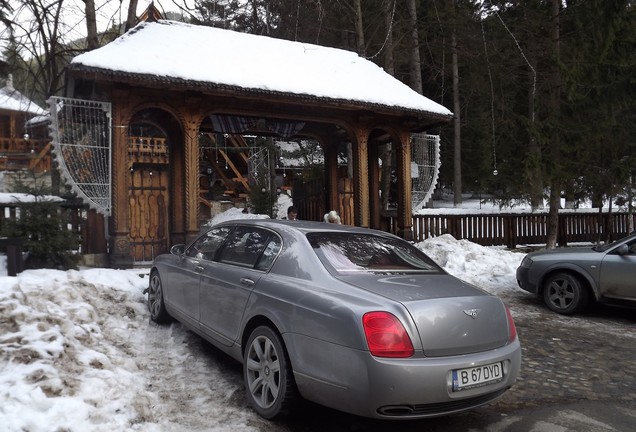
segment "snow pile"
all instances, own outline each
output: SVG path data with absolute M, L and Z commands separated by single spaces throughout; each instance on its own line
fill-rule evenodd
M 146 422 L 145 411 L 155 397 L 152 393 L 145 390 L 144 376 L 140 373 L 139 364 L 144 332 L 139 330 L 147 325 L 147 316 L 142 292 L 148 281 L 139 277 L 139 271 L 94 270 L 72 271 L 33 270 L 22 273 L 16 278 L 4 277 L 0 279 L 0 362 L 2 369 L 0 376 L 0 422 L 5 430 L 45 431 L 50 430 L 123 430 L 138 422 Z

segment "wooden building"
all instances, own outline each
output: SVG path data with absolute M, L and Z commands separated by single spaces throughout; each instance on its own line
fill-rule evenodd
M 47 122 L 37 122 L 37 118 L 45 115 L 46 111 L 14 88 L 12 76 L 10 74 L 6 81 L 6 85 L 0 89 L 0 171 L 32 170 L 36 172 L 45 172 L 50 170 L 51 166 L 50 149 Z
M 353 187 L 353 205 L 343 222 L 359 226 L 379 228 L 381 224 L 378 159 L 380 146 L 390 142 L 397 154 L 399 234 L 407 239 L 411 237 L 410 136 L 449 121 L 453 115 L 447 109 L 418 94 L 371 62 L 347 51 L 212 28 L 160 20 L 156 22 L 143 22 L 110 44 L 75 58 L 67 70 L 67 97 L 90 101 L 103 101 L 111 104 L 112 193 L 110 210 L 111 261 L 115 267 L 134 261 L 147 261 L 176 243 L 189 241 L 199 232 L 201 204 L 203 197 L 202 176 L 212 174 L 226 185 L 233 181 L 238 194 L 248 194 L 250 183 L 230 166 L 248 162 L 231 157 L 231 149 L 247 145 L 239 137 L 248 135 L 293 139 L 309 138 L 319 141 L 325 154 L 323 208 L 315 210 L 312 217 L 320 221 L 319 211 L 334 209 L 342 211 L 338 198 L 344 175 L 337 167 L 337 149 L 344 143 L 351 143 L 353 176 L 347 180 Z

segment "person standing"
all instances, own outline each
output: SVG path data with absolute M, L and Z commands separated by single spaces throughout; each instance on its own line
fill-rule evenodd
M 292 205 L 293 206 L 288 207 L 287 213 L 287 217 L 282 218 L 284 219 L 291 220 L 297 220 L 297 214 L 298 212 L 296 207 Z

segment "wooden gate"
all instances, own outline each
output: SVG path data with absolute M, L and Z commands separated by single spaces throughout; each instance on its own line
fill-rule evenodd
M 135 262 L 148 262 L 153 260 L 157 255 L 168 251 L 168 218 L 169 184 L 168 159 L 168 146 L 165 138 L 130 136 L 129 147 L 130 168 L 129 199 L 129 217 L 131 254 Z
M 131 254 L 134 260 L 143 262 L 152 261 L 156 255 L 167 252 L 167 238 L 166 234 L 167 218 L 168 172 L 157 167 L 145 166 L 131 172 L 132 176 L 132 182 L 129 195 L 129 213 Z
M 333 209 L 326 209 L 326 190 L 323 177 L 306 182 L 301 179 L 294 182 L 293 187 L 293 202 L 299 211 L 299 218 L 304 220 L 323 221 L 323 217 L 325 213 Z M 340 213 L 342 224 L 354 225 L 354 215 L 353 184 L 352 180 L 347 178 L 340 178 L 338 181 L 338 202 L 339 208 L 334 209 Z

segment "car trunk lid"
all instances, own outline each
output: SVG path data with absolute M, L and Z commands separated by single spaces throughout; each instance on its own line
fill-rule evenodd
M 404 304 L 415 321 L 425 355 L 433 357 L 465 354 L 486 351 L 506 345 L 508 341 L 508 322 L 505 308 L 500 299 L 494 296 L 471 296 L 469 297 L 455 297 L 405 302 Z
M 425 356 L 433 357 L 465 354 L 485 351 L 506 345 L 508 341 L 508 320 L 503 302 L 497 297 L 489 294 L 448 274 L 412 274 L 362 275 L 358 274 L 355 278 L 342 278 L 359 287 L 399 302 L 405 306 L 415 322 Z

